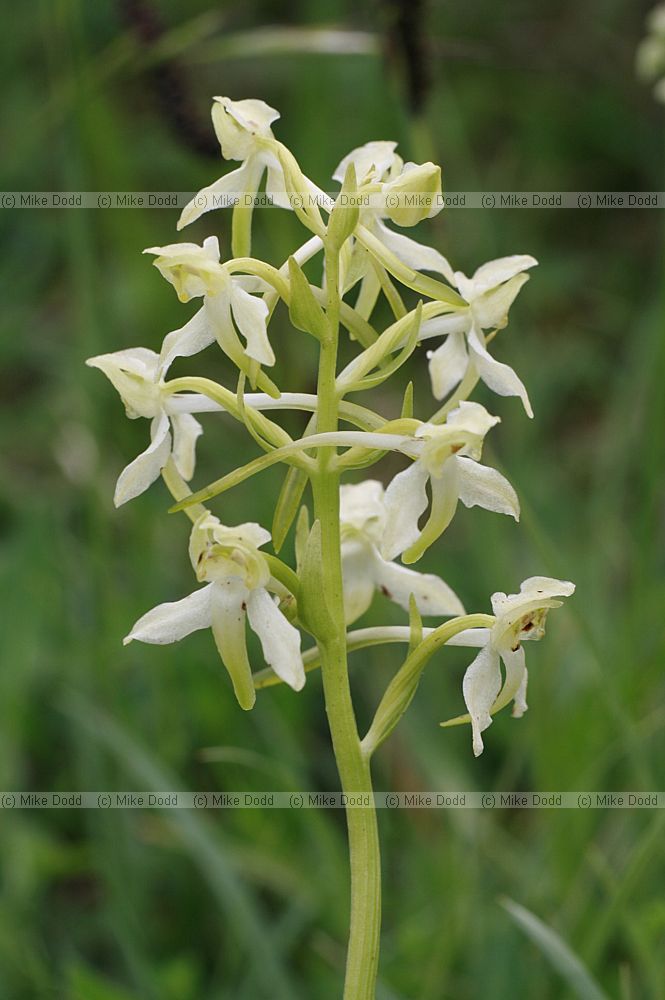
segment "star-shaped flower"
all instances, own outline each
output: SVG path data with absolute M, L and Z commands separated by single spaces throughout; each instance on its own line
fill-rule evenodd
M 119 393 L 130 418 L 144 417 L 151 420 L 150 445 L 122 471 L 116 485 L 114 501 L 116 507 L 143 493 L 158 477 L 171 456 L 182 478 L 189 481 L 194 474 L 196 441 L 203 428 L 189 412 L 171 412 L 169 408 L 170 396 L 163 390 L 163 379 L 168 365 L 153 351 L 143 348 L 134 348 L 90 358 L 86 364 L 103 372 Z
M 453 271 L 449 263 L 438 251 L 392 230 L 383 221 L 389 219 L 399 226 L 412 226 L 423 219 L 435 216 L 443 206 L 440 168 L 429 162 L 423 164 L 405 163 L 395 151 L 397 143 L 388 141 L 373 141 L 351 151 L 339 164 L 333 176 L 334 181 L 343 182 L 349 165 L 353 163 L 358 186 L 367 188 L 368 204 L 361 207 L 359 221 L 367 229 L 393 254 L 403 263 L 415 270 L 433 271 L 442 274 L 452 283 Z M 346 264 L 346 290 L 369 272 L 368 252 L 357 242 L 353 242 Z
M 252 708 L 255 701 L 255 690 L 246 647 L 246 619 L 260 640 L 265 659 L 279 677 L 296 691 L 302 689 L 306 680 L 300 649 L 300 634 L 279 609 L 270 591 L 274 586 L 267 561 L 259 550 L 271 537 L 269 532 L 256 523 L 246 523 L 233 527 L 223 526 L 216 517 L 206 512 L 193 526 L 190 542 L 190 558 L 198 580 L 207 585 L 179 601 L 159 605 L 140 618 L 125 639 L 125 644 L 137 640 L 148 643 L 165 644 L 177 641 L 197 630 L 211 628 L 221 658 L 230 676 L 238 702 L 244 710 Z
M 411 444 L 400 449 L 416 458 L 410 467 L 396 475 L 387 488 L 385 499 L 387 517 L 381 540 L 381 555 L 390 560 L 403 553 L 403 562 L 415 562 L 442 533 L 451 521 L 460 499 L 468 508 L 477 505 L 485 509 L 508 514 L 519 520 L 519 503 L 513 487 L 500 473 L 479 463 L 485 434 L 500 420 L 478 403 L 463 402 L 449 414 L 445 425 L 421 424 Z M 432 495 L 430 516 L 421 530 L 418 525 L 419 518 L 428 507 L 427 485 L 429 481 Z
M 528 677 L 523 646 L 524 641 L 541 639 L 545 632 L 545 622 L 549 609 L 561 606 L 563 602 L 557 598 L 571 596 L 576 589 L 573 583 L 545 577 L 532 577 L 522 582 L 519 594 L 509 595 L 500 592 L 492 595 L 491 601 L 496 620 L 491 629 L 476 629 L 457 635 L 455 645 L 480 645 L 480 652 L 466 670 L 463 681 L 463 694 L 472 726 L 474 756 L 480 755 L 484 748 L 481 734 L 491 725 L 492 716 L 513 700 L 513 717 L 520 717 L 527 710 L 526 695 Z M 505 669 L 505 680 L 501 675 L 501 660 Z M 469 721 L 463 717 L 450 722 Z
M 445 582 L 433 574 L 421 574 L 383 558 L 379 550 L 387 519 L 384 501 L 384 489 L 380 481 L 368 480 L 358 484 L 342 486 L 340 495 L 341 545 L 346 624 L 351 624 L 367 610 L 377 588 L 408 612 L 410 596 L 414 596 L 420 614 L 446 616 L 464 614 L 464 609 L 459 599 Z
M 533 416 L 526 388 L 511 367 L 495 360 L 485 346 L 484 330 L 499 330 L 507 324 L 509 309 L 528 277 L 524 272 L 538 263 L 530 255 L 515 255 L 491 261 L 479 267 L 470 279 L 458 270 L 452 281 L 468 304 L 467 308 L 423 322 L 420 333 L 420 340 L 446 335 L 444 343 L 428 355 L 433 392 L 437 399 L 442 399 L 463 379 L 469 364 L 473 364 L 480 378 L 497 394 L 505 396 L 520 396 L 528 416 Z
M 224 159 L 241 161 L 241 166 L 199 191 L 183 210 L 177 225 L 179 230 L 193 222 L 206 212 L 219 206 L 219 198 L 223 195 L 252 198 L 258 192 L 263 176 L 267 171 L 266 193 L 275 205 L 288 209 L 292 207 L 287 193 L 289 188 L 282 163 L 277 153 L 278 145 L 271 128 L 272 124 L 280 118 L 280 113 L 261 100 L 249 99 L 234 101 L 226 97 L 214 97 L 212 109 L 212 120 Z M 312 182 L 304 178 L 312 195 L 322 202 L 326 200 L 324 195 Z
M 237 361 L 240 352 L 264 365 L 274 365 L 275 357 L 267 336 L 268 308 L 262 298 L 250 293 L 265 290 L 265 283 L 253 276 L 230 274 L 221 263 L 218 239 L 214 236 L 205 239 L 202 246 L 192 243 L 180 243 L 147 249 L 143 252 L 157 255 L 154 264 L 160 272 L 174 287 L 181 302 L 186 302 L 193 298 L 203 297 L 203 308 L 181 332 L 191 339 L 192 331 L 196 328 L 196 336 L 193 345 L 198 352 L 216 339 L 227 355 Z M 177 354 L 190 354 L 194 351 L 189 348 L 185 351 L 179 348 Z M 240 331 L 246 342 L 243 347 L 235 328 Z

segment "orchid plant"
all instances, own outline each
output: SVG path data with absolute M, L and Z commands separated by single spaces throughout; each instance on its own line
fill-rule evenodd
M 167 334 L 159 352 L 139 347 L 89 359 L 116 387 L 130 417 L 150 419 L 150 445 L 120 474 L 115 495 L 116 506 L 138 496 L 161 475 L 174 500 L 171 511 L 184 511 L 192 522 L 189 555 L 199 590 L 147 612 L 132 627 L 124 642 L 171 643 L 209 627 L 240 707 L 251 710 L 258 691 L 280 682 L 301 691 L 308 671 L 319 668 L 342 791 L 372 795 L 371 758 L 405 713 L 428 661 L 447 643 L 479 648 L 461 683 L 467 713 L 442 725 L 471 723 L 473 753 L 479 755 L 493 715 L 512 701 L 515 717 L 525 712 L 527 675 L 522 641 L 542 638 L 546 614 L 575 588 L 568 582 L 533 576 L 515 595 L 493 594 L 492 613 L 465 613 L 461 600 L 441 578 L 409 568 L 447 530 L 460 502 L 519 518 L 519 499 L 504 475 L 480 462 L 485 437 L 500 420 L 468 397 L 480 379 L 498 395 L 517 396 L 532 417 L 528 394 L 516 373 L 487 350 L 536 261 L 525 254 L 490 261 L 467 279 L 439 253 L 390 227 L 409 228 L 437 213 L 443 204 L 439 166 L 404 162 L 391 142 L 371 142 L 345 156 L 333 176 L 342 185 L 335 199 L 323 194 L 302 172 L 293 154 L 272 134 L 279 113 L 261 101 L 215 98 L 211 115 L 224 157 L 242 164 L 197 194 L 180 215 L 179 230 L 226 200 L 232 202 L 232 259 L 222 262 L 217 238 L 150 248 L 156 266 L 183 302 L 201 298 L 200 309 L 180 328 Z M 366 1000 L 375 996 L 380 927 L 380 864 L 376 812 L 372 805 L 347 811 L 351 880 L 351 915 L 344 998 Z M 196 441 L 203 430 L 195 415 L 226 414 L 242 424 L 261 452 L 258 458 L 191 493 Z M 364 737 L 356 724 L 347 660 L 353 650 L 394 641 L 407 643 L 407 656 L 387 686 Z M 348 398 L 396 378 L 421 341 L 441 339 L 429 356 L 432 387 L 438 408 L 424 422 L 415 416 L 411 384 L 406 387 L 400 415 L 391 419 Z M 268 376 L 279 348 L 268 332 L 278 301 L 285 303 L 294 329 L 317 340 L 319 357 L 317 393 L 284 391 Z M 209 511 L 207 503 L 278 462 L 286 466 L 283 487 L 276 501 L 271 531 L 255 522 L 227 526 Z M 308 233 L 306 241 L 278 268 L 251 255 L 253 202 L 265 175 L 266 193 L 277 206 L 294 211 Z M 168 378 L 169 367 L 177 357 L 192 357 L 216 342 L 227 357 L 232 389 L 203 376 Z M 408 613 L 408 625 L 348 630 L 367 610 L 377 589 Z M 386 487 L 376 478 L 341 484 L 343 477 L 372 467 L 391 451 L 403 457 L 405 466 Z M 283 409 L 309 413 L 303 435 L 294 439 L 271 415 Z M 253 672 L 246 644 L 246 622 L 259 639 L 267 667 Z M 319 254 L 324 258 L 321 284 L 311 284 L 302 267 Z M 297 565 L 291 567 L 278 555 L 293 527 Z M 341 371 L 337 351 L 345 333 L 357 351 Z M 380 331 L 374 319 L 382 296 L 394 318 Z M 448 620 L 424 629 L 422 615 Z M 309 486 L 312 509 L 303 499 Z

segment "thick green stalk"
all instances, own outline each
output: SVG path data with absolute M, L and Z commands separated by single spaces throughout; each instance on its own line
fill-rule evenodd
M 339 507 L 339 477 L 333 448 L 321 448 L 317 457 L 317 470 L 312 479 L 315 515 L 320 523 L 325 592 L 330 624 L 325 634 L 317 636 L 320 648 L 325 704 L 342 791 L 346 794 L 363 795 L 364 807 L 348 807 L 346 812 L 349 842 L 351 887 L 350 929 L 344 993 L 344 1000 L 374 1000 L 378 964 L 381 910 L 381 877 L 377 819 L 374 805 L 369 760 L 362 749 L 353 707 L 348 672 L 341 564 Z M 337 431 L 338 423 L 338 400 L 335 383 L 339 326 L 339 252 L 326 249 L 327 308 L 329 336 L 321 345 L 318 387 L 317 432 Z

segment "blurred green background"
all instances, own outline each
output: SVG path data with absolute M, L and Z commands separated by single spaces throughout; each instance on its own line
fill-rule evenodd
M 207 115 L 212 94 L 261 97 L 283 112 L 276 131 L 323 188 L 341 156 L 368 139 L 396 139 L 406 157 L 438 159 L 450 190 L 661 190 L 663 112 L 634 78 L 633 61 L 648 5 L 628 0 L 479 3 L 278 3 L 140 2 L 85 4 L 80 0 L 15 5 L 1 36 L 4 84 L 1 166 L 4 190 L 194 190 L 224 172 Z M 139 613 L 192 590 L 185 517 L 169 517 L 162 485 L 117 512 L 110 501 L 118 471 L 146 445 L 146 422 L 127 422 L 115 391 L 83 362 L 89 355 L 141 344 L 154 348 L 190 315 L 139 251 L 175 239 L 176 210 L 6 210 L 2 215 L 0 563 L 2 602 L 0 693 L 0 789 L 336 789 L 319 678 L 312 674 L 304 692 L 265 690 L 250 715 L 237 709 L 208 632 L 169 648 L 120 645 Z M 460 681 L 469 653 L 449 650 L 432 661 L 405 722 L 376 757 L 376 789 L 654 790 L 663 788 L 663 493 L 665 379 L 662 212 L 645 210 L 447 210 L 421 231 L 466 273 L 493 256 L 532 252 L 540 261 L 494 348 L 528 385 L 537 419 L 528 422 L 517 400 L 478 395 L 502 419 L 485 457 L 505 470 L 523 500 L 522 524 L 478 510 L 462 512 L 423 566 L 446 577 L 470 609 L 485 610 L 492 590 L 513 591 L 530 574 L 546 574 L 576 580 L 577 595 L 552 621 L 547 641 L 529 649 L 531 711 L 518 723 L 503 712 L 487 734 L 485 755 L 473 760 L 468 729 L 440 730 L 438 722 L 462 710 Z M 348 910 L 344 818 L 340 812 L 51 811 L 0 812 L 0 997 L 10 1000 L 247 1000 L 339 996 Z M 576 995 L 497 901 L 510 896 L 564 937 L 609 996 L 630 1000 L 665 997 L 665 816 L 661 811 L 401 812 L 380 814 L 386 898 L 379 1000 L 560 999 Z M 236 423 L 207 416 L 196 482 L 202 485 L 255 453 Z M 280 473 L 272 471 L 213 506 L 228 520 L 270 520 Z M 288 387 L 312 390 L 310 351 L 280 313 L 270 331 Z M 352 661 L 359 718 L 365 724 L 398 658 L 390 648 Z M 257 216 L 256 252 L 279 264 L 303 238 L 293 215 L 268 209 Z M 411 363 L 418 417 L 432 410 L 423 348 Z M 217 233 L 228 252 L 230 216 L 207 214 L 185 239 Z M 222 357 L 210 352 L 186 368 L 234 382 Z M 398 411 L 404 374 L 374 400 L 388 415 Z M 379 597 L 367 621 L 403 622 L 400 611 Z

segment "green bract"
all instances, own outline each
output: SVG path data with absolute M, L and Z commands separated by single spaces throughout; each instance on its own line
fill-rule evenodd
M 214 98 L 213 121 L 223 157 L 242 164 L 197 194 L 181 214 L 178 229 L 218 206 L 232 210 L 232 257 L 222 261 L 217 237 L 150 248 L 158 271 L 173 285 L 181 302 L 202 299 L 200 310 L 153 349 L 135 348 L 89 359 L 117 388 L 129 416 L 150 419 L 150 446 L 120 474 L 115 499 L 118 505 L 142 493 L 161 474 L 174 500 L 171 511 L 184 511 L 193 523 L 188 553 L 200 587 L 184 599 L 160 605 L 138 619 L 126 639 L 162 645 L 209 627 L 240 706 L 251 709 L 258 690 L 283 681 L 296 692 L 305 685 L 305 671 L 320 667 L 333 747 L 343 791 L 367 795 L 368 806 L 347 812 L 352 873 L 350 934 L 344 1000 L 373 1000 L 377 970 L 380 911 L 380 868 L 376 817 L 371 802 L 371 756 L 395 728 L 414 696 L 426 664 L 446 643 L 481 647 L 461 685 L 469 714 L 451 721 L 471 723 L 474 753 L 478 754 L 492 714 L 513 700 L 517 716 L 526 709 L 523 640 L 541 637 L 547 611 L 575 589 L 571 583 L 536 577 L 526 581 L 518 595 L 494 594 L 491 614 L 466 614 L 459 597 L 439 576 L 406 568 L 441 537 L 461 504 L 519 517 L 518 496 L 504 475 L 480 462 L 485 438 L 500 420 L 468 397 L 479 380 L 501 396 L 518 396 L 532 416 L 527 391 L 513 369 L 488 353 L 487 341 L 507 325 L 509 310 L 536 260 L 526 254 L 509 256 L 481 265 L 469 279 L 438 251 L 393 229 L 422 223 L 442 209 L 440 167 L 404 162 L 391 141 L 371 142 L 347 154 L 333 174 L 342 189 L 331 199 L 304 176 L 293 154 L 272 133 L 279 114 L 263 101 Z M 365 646 L 398 641 L 408 645 L 405 661 L 386 686 L 364 739 L 358 731 L 348 671 L 348 654 Z M 222 467 L 215 481 L 190 491 L 196 438 L 203 432 L 195 413 L 215 422 L 227 415 L 243 426 L 258 454 L 238 469 L 227 468 L 222 437 Z M 308 232 L 304 243 L 275 265 L 250 256 L 254 199 L 263 182 L 273 203 L 293 210 Z M 277 464 L 284 465 L 284 485 L 274 500 L 273 547 L 268 529 L 252 521 L 227 528 L 205 505 L 214 498 L 223 516 L 223 494 Z M 279 360 L 279 338 L 268 334 L 278 301 L 284 302 L 295 336 L 313 336 L 320 355 L 317 372 L 289 372 L 317 392 L 276 385 L 263 370 Z M 421 342 L 437 337 L 443 342 L 428 356 L 435 402 L 429 415 L 401 371 Z M 192 358 L 215 343 L 225 355 L 227 386 L 200 375 L 166 378 L 175 358 Z M 405 625 L 346 630 L 367 612 L 377 591 L 402 609 Z M 401 416 L 394 420 L 356 401 L 363 392 L 392 381 L 402 402 Z M 406 466 L 385 485 L 376 477 L 342 483 L 346 476 L 374 466 L 390 451 Z M 294 439 L 277 420 L 284 409 L 306 413 L 300 433 Z M 266 667 L 253 671 L 246 643 L 247 623 L 259 640 Z M 295 524 L 296 567 L 289 566 L 276 556 Z M 347 332 L 355 355 L 340 371 L 338 346 Z M 381 297 L 394 317 L 382 330 L 374 320 Z M 451 619 L 425 629 L 421 616 Z M 302 633 L 314 638 L 301 653 Z M 312 269 L 321 254 L 320 281 Z

